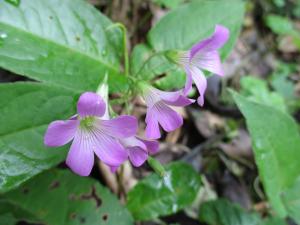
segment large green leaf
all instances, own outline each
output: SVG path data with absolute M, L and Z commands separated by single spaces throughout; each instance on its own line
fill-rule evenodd
M 220 199 L 216 200 L 207 202 L 200 206 L 200 211 L 199 215 L 200 221 L 208 223 L 210 225 L 286 225 L 286 222 L 284 220 L 277 218 L 269 218 L 262 220 L 260 216 L 254 212 L 247 212 L 239 206 L 228 201 L 224 199 Z
M 25 184 L 21 187 L 2 196 L 0 204 L 9 204 L 14 208 L 10 212 L 16 218 L 32 222 L 55 225 L 73 225 L 77 224 L 100 225 L 133 225 L 132 217 L 126 209 L 120 205 L 119 200 L 98 182 L 92 179 L 83 177 L 79 177 L 66 170 L 53 170 L 39 175 Z M 28 213 L 28 218 L 24 211 Z M 18 210 L 22 211 L 21 215 Z
M 17 224 L 17 219 L 10 213 L 6 213 L 8 214 L 1 214 L 0 216 L 0 220 L 3 225 L 13 225 Z
M 167 169 L 168 175 L 163 179 L 156 174 L 152 174 L 141 181 L 128 193 L 128 207 L 136 220 L 147 220 L 155 218 L 159 216 L 171 214 L 176 212 L 191 204 L 194 200 L 197 194 L 201 184 L 200 176 L 197 173 L 191 166 L 183 163 L 172 163 Z
M 247 125 L 251 135 L 255 157 L 261 179 L 268 197 L 275 211 L 281 216 L 286 216 L 287 213 L 281 199 L 281 193 L 287 188 L 294 184 L 295 180 L 300 174 L 300 153 L 299 149 L 300 143 L 300 137 L 297 125 L 293 119 L 287 114 L 269 106 L 264 105 L 250 101 L 235 92 L 232 92 L 235 100 L 239 108 L 242 112 L 246 119 Z
M 245 212 L 242 208 L 237 205 L 233 204 L 228 201 L 224 199 L 220 199 L 218 200 L 212 201 L 204 203 L 200 208 L 200 213 L 199 215 L 200 221 L 205 222 L 211 225 L 261 225 L 260 222 L 260 218 L 258 214 Z
M 296 221 L 300 224 L 300 213 L 299 215 L 300 209 L 300 175 L 293 185 L 285 190 L 284 191 L 282 194 L 282 198 L 287 210 L 289 215 Z
M 216 24 L 220 24 L 226 26 L 230 31 L 230 39 L 222 50 L 223 56 L 227 55 L 233 46 L 240 30 L 244 14 L 244 3 L 240 0 L 199 0 L 179 7 L 169 13 L 158 22 L 150 31 L 148 35 L 148 41 L 152 48 L 158 51 L 173 49 L 179 49 L 186 50 L 199 41 L 210 36 L 213 32 Z
M 0 153 L 0 192 L 6 191 L 17 186 L 36 174 L 57 164 L 62 161 L 66 153 L 65 148 L 61 149 L 49 149 L 44 146 L 43 141 L 43 135 L 48 124 L 55 119 L 66 119 L 75 114 L 75 102 L 74 93 L 62 88 L 57 88 L 38 83 L 22 83 L 4 84 L 0 85 Z
M 124 76 L 119 75 L 119 60 L 122 50 L 120 44 L 120 31 L 117 27 L 109 29 L 111 22 L 85 1 L 81 0 L 39 0 L 21 1 L 20 5 L 16 7 L 3 0 L 0 0 L 0 31 L 1 35 L 0 50 L 0 66 L 21 75 L 24 75 L 37 80 L 42 81 L 76 90 L 95 90 L 103 78 L 104 73 L 108 74 L 110 85 L 112 90 L 119 90 L 126 87 Z

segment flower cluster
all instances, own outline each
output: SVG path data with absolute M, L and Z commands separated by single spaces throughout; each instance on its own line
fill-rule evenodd
M 169 54 L 169 58 L 181 66 L 186 72 L 187 77 L 185 87 L 181 90 L 173 92 L 165 92 L 157 89 L 145 82 L 138 82 L 137 87 L 147 106 L 146 123 L 146 128 L 145 135 L 147 140 L 136 136 L 138 125 L 136 117 L 126 115 L 120 116 L 110 119 L 108 114 L 107 104 L 100 95 L 90 92 L 86 92 L 81 95 L 77 104 L 77 114 L 65 121 L 60 120 L 52 122 L 47 129 L 44 139 L 45 146 L 56 147 L 72 142 L 66 161 L 67 165 L 76 173 L 82 176 L 88 176 L 93 168 L 95 155 L 114 172 L 125 161 L 129 159 L 134 166 L 139 167 L 147 160 L 149 154 L 157 153 L 158 147 L 158 143 L 155 139 L 161 138 L 160 127 L 167 132 L 171 132 L 179 127 L 183 124 L 183 119 L 171 106 L 183 107 L 191 104 L 196 101 L 187 97 L 192 87 L 194 81 L 200 95 L 197 100 L 198 105 L 204 106 L 204 95 L 207 83 L 203 70 L 222 76 L 223 72 L 220 57 L 218 51 L 226 42 L 229 36 L 229 30 L 221 25 L 217 25 L 214 33 L 211 37 L 200 42 L 193 46 L 189 51 L 179 52 L 175 54 Z

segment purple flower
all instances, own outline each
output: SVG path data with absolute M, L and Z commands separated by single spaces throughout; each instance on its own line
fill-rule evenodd
M 127 151 L 129 160 L 130 160 L 133 165 L 133 166 L 138 167 L 142 165 L 148 158 L 149 154 L 151 155 L 156 153 L 157 152 L 159 147 L 159 143 L 157 141 L 153 140 L 147 140 L 140 138 L 136 136 L 132 136 L 132 137 L 127 138 L 120 140 L 120 141 Z M 113 173 L 117 171 L 118 167 L 114 167 L 110 166 L 110 169 Z
M 160 144 L 156 141 L 152 140 L 147 140 L 134 136 L 131 137 L 123 139 L 120 141 L 125 148 L 127 150 L 129 159 L 134 166 L 137 167 L 141 166 L 147 159 L 149 154 L 154 154 L 158 151 L 159 145 Z
M 179 56 L 179 62 L 185 69 L 187 76 L 185 87 L 183 92 L 186 96 L 190 90 L 192 86 L 193 80 L 198 90 L 200 95 L 197 101 L 200 106 L 203 106 L 204 102 L 204 95 L 207 85 L 206 78 L 202 70 L 205 70 L 218 75 L 223 76 L 224 72 L 223 71 L 219 54 L 218 49 L 222 47 L 227 41 L 229 37 L 229 30 L 225 27 L 220 25 L 216 25 L 214 34 L 209 38 L 202 41 L 194 45 L 189 51 L 181 53 Z
M 168 106 L 186 106 L 194 102 L 194 100 L 188 98 L 182 94 L 182 90 L 173 92 L 167 92 L 161 91 L 145 83 L 139 83 L 140 87 L 142 91 L 143 99 L 144 97 L 147 107 L 147 113 L 145 121 L 147 126 L 146 127 L 146 137 L 150 139 L 157 139 L 161 137 L 159 126 L 160 125 L 165 131 L 170 132 L 178 128 L 183 124 L 183 120 L 181 116 L 177 112 Z
M 81 95 L 77 104 L 77 110 L 78 114 L 65 121 L 60 120 L 52 122 L 47 129 L 44 139 L 45 146 L 56 147 L 64 145 L 73 140 L 66 161 L 67 165 L 76 173 L 82 176 L 88 176 L 90 173 L 94 164 L 94 153 L 106 164 L 113 167 L 117 167 L 123 163 L 127 159 L 128 155 L 123 146 L 119 143 L 119 139 L 126 138 L 135 135 L 137 130 L 137 121 L 135 117 L 129 116 L 120 116 L 110 120 L 101 119 L 105 112 L 106 108 L 105 102 L 103 100 L 99 95 L 91 92 L 86 92 Z

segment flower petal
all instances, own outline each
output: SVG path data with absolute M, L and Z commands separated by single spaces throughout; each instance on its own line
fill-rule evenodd
M 125 116 L 120 116 L 113 119 L 107 120 L 97 120 L 97 127 L 101 130 L 102 130 L 107 134 L 113 137 L 122 138 L 126 138 L 135 135 L 137 131 L 138 125 L 137 119 L 133 116 L 129 116 L 123 115 Z
M 190 70 L 188 66 L 186 66 L 185 69 L 187 77 L 186 78 L 185 86 L 183 90 L 183 94 L 186 96 L 187 96 L 192 88 L 193 81 L 192 78 Z
M 158 141 L 152 140 L 148 140 L 142 139 L 138 137 L 136 138 L 141 141 L 145 145 L 148 152 L 148 153 L 153 154 L 157 153 L 158 149 L 159 149 L 159 145 Z
M 157 115 L 153 114 L 155 113 L 155 110 L 152 108 L 148 108 L 147 111 L 146 120 L 145 118 L 146 125 L 145 136 L 150 139 L 157 139 L 161 137 L 160 130 L 158 122 Z
M 198 54 L 200 53 L 212 51 L 216 50 L 220 48 L 228 41 L 230 32 L 229 31 L 227 28 L 221 25 L 216 25 L 214 33 L 212 36 L 196 44 L 191 48 L 190 53 L 190 57 L 193 58 Z
M 178 128 L 183 124 L 183 120 L 181 116 L 179 114 L 164 103 L 163 102 L 159 102 L 153 107 L 154 111 L 154 115 L 157 117 L 159 123 L 165 131 L 169 132 L 173 131 Z
M 96 155 L 106 164 L 113 167 L 117 167 L 121 165 L 127 158 L 127 153 L 123 146 L 114 138 L 110 136 L 99 131 L 93 131 L 93 140 L 94 144 L 93 149 Z
M 122 139 L 120 139 L 121 144 L 126 148 L 129 147 L 139 147 L 145 150 L 147 149 L 146 145 L 144 144 L 142 140 L 134 136 L 131 137 Z
M 206 70 L 213 73 L 223 76 L 224 72 L 223 71 L 219 54 L 217 50 L 225 44 L 229 37 L 229 31 L 227 28 L 220 25 L 216 25 L 215 32 L 212 37 L 209 38 L 193 46 L 190 51 L 190 61 L 193 65 Z
M 109 166 L 111 172 L 114 173 L 118 170 L 119 167 Z
M 191 67 L 190 72 L 198 90 L 200 95 L 197 100 L 197 103 L 201 106 L 205 105 L 204 104 L 204 96 L 207 86 L 207 81 L 205 76 L 202 71 L 195 67 Z
M 183 95 L 183 94 L 182 90 L 177 91 L 173 92 L 167 92 L 156 89 L 156 91 L 157 93 L 166 104 L 174 106 L 181 106 L 183 107 L 191 104 L 195 102 L 193 99 L 190 99 Z
M 129 158 L 132 163 L 135 167 L 139 167 L 140 166 L 147 160 L 148 156 L 148 155 L 147 151 L 139 147 L 129 147 L 128 150 Z
M 202 54 L 197 54 L 193 60 L 192 66 L 193 65 L 201 69 L 203 69 L 215 74 L 220 75 L 218 76 L 223 76 L 224 74 L 220 57 L 218 52 L 216 50 L 214 51 L 206 52 Z
M 106 107 L 105 103 L 101 97 L 95 93 L 91 92 L 84 92 L 80 97 L 77 104 L 77 109 L 78 113 L 81 117 L 90 116 L 95 116 L 100 117 L 104 115 Z
M 81 176 L 88 176 L 90 173 L 93 167 L 94 163 L 94 153 L 92 149 L 92 144 L 86 137 L 87 134 L 80 130 L 78 130 L 75 136 L 66 160 L 66 164 L 70 167 L 73 172 Z
M 65 121 L 59 120 L 51 123 L 48 127 L 44 137 L 44 144 L 47 146 L 52 147 L 56 147 L 64 145 L 69 142 L 74 138 L 79 122 L 78 120 L 67 120 Z

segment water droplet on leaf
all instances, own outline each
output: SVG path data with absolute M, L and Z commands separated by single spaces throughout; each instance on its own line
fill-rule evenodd
M 172 192 L 174 192 L 174 190 L 171 179 L 171 174 L 168 172 L 167 171 L 165 175 L 164 173 L 163 179 L 164 185 Z
M 3 39 L 7 38 L 8 37 L 7 33 L 0 31 L 0 38 Z

